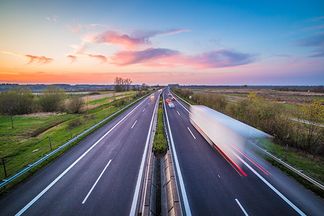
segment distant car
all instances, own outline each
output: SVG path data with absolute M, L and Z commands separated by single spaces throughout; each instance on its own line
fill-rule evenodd
M 171 101 L 168 103 L 169 108 L 173 109 L 174 108 L 175 108 L 174 102 L 173 104 Z

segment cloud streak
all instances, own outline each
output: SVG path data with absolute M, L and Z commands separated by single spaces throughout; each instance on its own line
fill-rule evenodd
M 118 45 L 128 49 L 133 49 L 140 46 L 151 44 L 150 38 L 160 35 L 169 35 L 176 34 L 188 31 L 187 29 L 168 29 L 170 30 L 160 31 L 139 31 L 135 32 L 132 34 L 126 34 L 115 31 L 107 31 L 102 33 L 91 35 L 87 35 L 83 40 L 89 43 L 100 43 Z
M 300 40 L 297 43 L 299 46 L 308 47 L 314 48 L 313 53 L 308 57 L 324 57 L 324 33 L 320 33 Z
M 124 51 L 116 53 L 112 58 L 112 63 L 123 66 L 135 64 L 142 64 L 152 66 L 190 66 L 196 68 L 219 68 L 243 65 L 251 63 L 255 61 L 255 55 L 253 55 L 225 49 L 213 51 L 191 56 L 182 54 L 178 51 L 169 49 L 155 48 L 151 48 L 140 51 Z
M 87 54 L 87 56 L 88 56 L 95 59 L 99 60 L 100 63 L 106 63 L 107 61 L 107 57 L 103 55 L 93 54 Z
M 65 56 L 70 60 L 70 63 L 72 63 L 76 62 L 77 58 L 77 56 L 75 55 L 69 55 Z
M 24 55 L 24 54 L 8 51 L 0 51 L 3 54 L 12 56 L 17 57 L 24 58 L 28 60 L 28 64 L 34 63 L 47 64 L 53 61 L 53 58 L 51 58 L 44 56 L 40 56 L 28 54 Z

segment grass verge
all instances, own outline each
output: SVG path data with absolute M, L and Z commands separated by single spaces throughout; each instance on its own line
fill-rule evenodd
M 167 150 L 167 143 L 166 138 L 164 133 L 163 118 L 163 110 L 162 106 L 163 100 L 161 96 L 159 103 L 158 112 L 157 127 L 156 132 L 154 138 L 153 146 L 153 150 L 155 154 L 164 154 Z
M 285 147 L 274 143 L 269 140 L 260 140 L 259 145 L 264 149 L 265 149 L 272 154 L 305 174 L 321 183 L 324 183 L 324 162 L 322 158 L 312 156 L 312 155 L 289 148 L 289 150 Z M 308 181 L 271 158 L 266 156 L 266 158 L 270 163 L 279 168 L 286 173 L 294 178 L 306 187 L 322 197 L 324 197 L 324 194 L 322 190 Z

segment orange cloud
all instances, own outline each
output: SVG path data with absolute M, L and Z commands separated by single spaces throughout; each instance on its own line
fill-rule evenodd
M 101 62 L 99 63 L 103 63 L 107 62 L 107 60 L 106 56 L 102 55 L 91 54 L 87 54 L 89 57 L 97 59 Z
M 43 64 L 47 64 L 53 61 L 53 59 L 45 56 L 41 56 L 29 55 L 30 54 L 24 56 L 27 57 L 29 60 L 28 64 L 34 63 L 34 62 Z
M 73 55 L 67 55 L 67 58 L 70 59 L 70 62 L 73 63 L 77 60 L 77 56 Z

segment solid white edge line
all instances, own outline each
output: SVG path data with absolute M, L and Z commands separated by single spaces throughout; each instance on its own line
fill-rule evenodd
M 263 182 L 273 191 L 283 200 L 299 214 L 305 216 L 307 215 L 295 205 L 279 191 L 264 178 L 255 170 L 241 158 L 233 151 L 231 152 L 248 168 Z
M 187 128 L 194 139 L 196 139 L 196 138 L 188 126 Z
M 250 166 L 234 152 L 232 153 L 244 164 L 262 181 L 272 190 L 281 198 L 291 207 L 298 213 L 301 215 L 305 216 L 307 215 L 296 206 L 287 198 L 279 191 L 273 186 L 265 179 L 256 171 Z M 184 106 L 180 103 L 182 106 L 183 107 L 190 113 Z
M 39 199 L 53 186 L 68 172 L 84 157 L 103 139 L 115 128 L 132 113 L 143 103 L 144 103 L 147 98 L 144 99 L 144 100 L 135 107 L 126 115 L 118 122 L 108 131 L 98 140 L 89 148 L 77 159 L 66 169 L 57 177 L 44 189 L 27 204 L 17 213 L 14 215 L 19 216 L 21 215 L 29 208 Z
M 131 127 L 131 129 L 134 128 L 135 124 L 136 126 L 137 121 L 138 120 L 136 120 Z
M 144 170 L 145 161 L 148 149 L 150 138 L 152 128 L 153 124 L 154 115 L 158 105 L 159 100 L 159 97 L 158 97 L 152 116 L 149 129 L 147 136 L 147 137 L 144 150 L 142 157 L 141 163 L 140 167 L 139 172 L 136 183 L 135 190 L 132 201 L 131 209 L 129 215 L 131 216 L 135 216 L 136 214 L 137 205 L 139 196 L 141 181 L 143 176 Z
M 86 196 L 82 202 L 83 205 L 85 203 L 92 192 L 96 185 L 99 181 L 103 174 L 110 164 L 112 160 L 109 160 L 109 161 L 102 171 L 97 179 L 91 188 Z
M 163 98 L 163 105 L 165 112 L 167 125 L 168 125 L 169 138 L 171 143 L 171 149 L 173 153 L 174 158 L 174 162 L 176 167 L 177 174 L 179 181 L 180 186 L 180 190 L 182 195 L 184 205 L 184 209 L 187 216 L 191 216 L 192 215 L 191 212 L 187 195 L 184 184 L 183 178 L 181 172 L 179 163 L 177 155 L 175 149 L 175 147 L 173 139 L 170 125 L 166 108 L 165 107 L 164 96 Z
M 248 215 L 246 211 L 241 204 L 238 199 L 235 199 L 236 203 L 237 203 L 244 214 L 245 216 L 249 216 Z
M 189 113 L 191 112 L 180 102 L 179 101 L 176 97 L 173 96 L 178 103 L 179 104 Z M 172 94 L 174 93 L 169 92 Z

